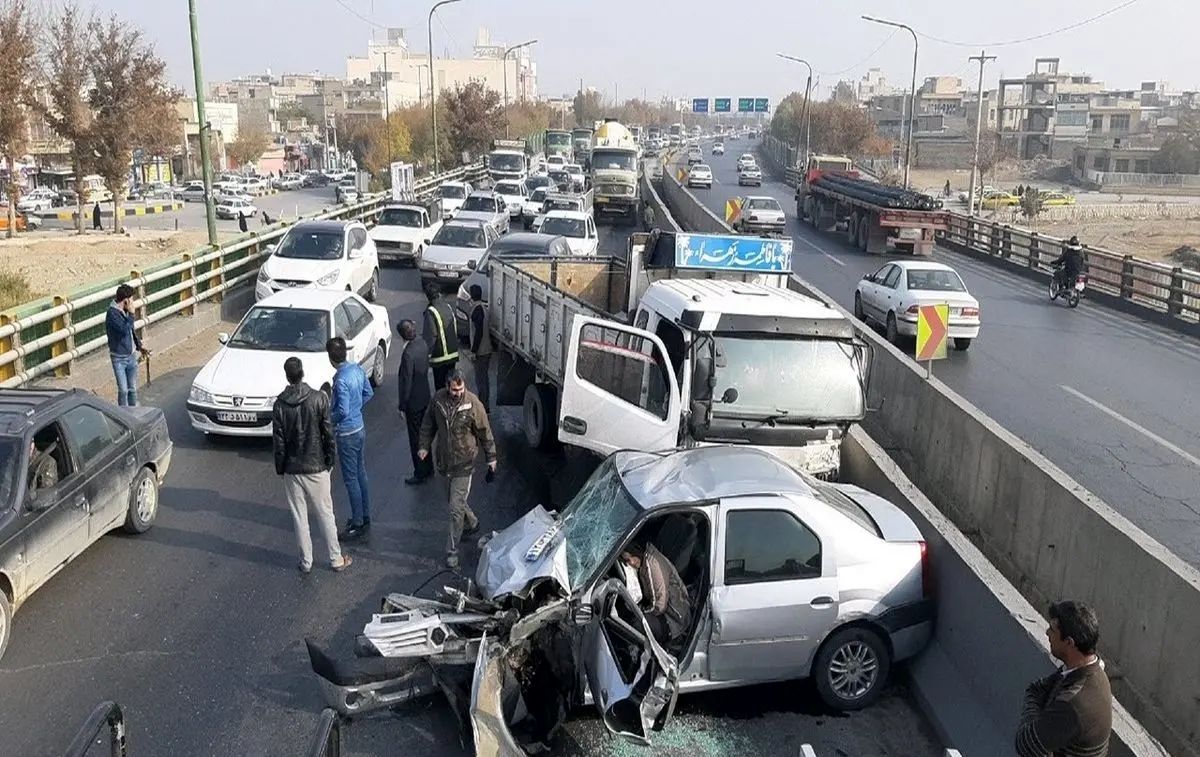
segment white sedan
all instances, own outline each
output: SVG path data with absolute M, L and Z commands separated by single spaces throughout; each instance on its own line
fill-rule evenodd
M 978 335 L 980 328 L 980 310 L 978 301 L 969 293 L 960 276 L 949 266 L 929 261 L 900 261 L 885 265 L 859 282 L 854 298 L 854 315 L 861 320 L 874 322 L 884 327 L 888 341 L 895 343 L 901 336 L 916 337 L 919 308 L 923 305 L 947 304 L 949 308 L 948 336 L 956 350 L 966 351 Z
M 333 379 L 334 371 L 325 352 L 326 340 L 338 335 L 347 342 L 348 359 L 360 363 L 374 387 L 383 381 L 385 361 L 391 347 L 391 327 L 387 309 L 371 304 L 351 292 L 304 289 L 282 291 L 253 305 L 232 335 L 221 333 L 218 338 L 223 346 L 196 375 L 186 405 L 192 427 L 204 433 L 235 436 L 270 436 L 272 432 L 272 408 L 276 397 L 286 386 L 283 362 L 293 356 L 302 360 L 306 383 L 315 390 Z
M 241 215 L 251 220 L 258 212 L 256 206 L 246 197 L 235 195 L 231 196 L 222 196 L 215 208 L 217 218 L 237 220 Z
M 554 210 L 546 214 L 538 229 L 539 234 L 565 237 L 573 255 L 582 256 L 595 256 L 598 252 L 598 235 L 596 226 L 591 213 L 580 211 Z
M 373 303 L 378 295 L 379 273 L 378 251 L 363 222 L 325 221 L 301 221 L 291 227 L 278 245 L 270 247 L 271 255 L 260 268 L 255 290 L 256 300 L 262 300 L 281 290 L 297 288 L 342 290 L 357 292 Z
M 710 166 L 701 163 L 701 164 L 692 165 L 688 171 L 686 181 L 687 187 L 693 188 L 702 186 L 710 190 L 713 182 L 713 176 Z

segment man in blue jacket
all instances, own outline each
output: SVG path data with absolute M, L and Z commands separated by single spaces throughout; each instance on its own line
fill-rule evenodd
M 370 512 L 367 474 L 365 468 L 365 429 L 362 408 L 372 398 L 373 393 L 366 374 L 358 364 L 347 360 L 347 347 L 344 338 L 334 336 L 326 344 L 327 356 L 336 370 L 331 387 L 331 419 L 333 424 L 340 467 L 350 503 L 351 517 L 341 538 L 351 540 L 365 536 L 370 530 Z
M 133 287 L 127 284 L 122 284 L 117 287 L 114 299 L 107 311 L 105 324 L 109 352 L 116 380 L 118 405 L 133 407 L 137 403 L 138 354 L 146 355 L 151 354 L 143 346 L 135 330 L 132 301 L 136 291 Z

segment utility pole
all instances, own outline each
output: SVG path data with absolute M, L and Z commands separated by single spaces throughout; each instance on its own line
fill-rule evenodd
M 436 96 L 433 60 L 432 19 L 434 13 L 440 6 L 461 1 L 459 0 L 440 0 L 431 7 L 428 18 L 428 62 L 430 74 L 430 99 L 432 130 L 433 156 L 433 173 L 437 174 L 439 170 Z
M 389 167 L 394 158 L 392 152 L 391 111 L 389 97 L 388 81 L 390 77 L 388 69 L 387 59 L 388 53 L 383 51 L 384 95 L 385 121 L 385 126 L 389 163 Z
M 538 39 L 533 39 L 510 47 L 505 50 L 502 59 L 502 72 L 503 76 L 505 127 L 506 131 L 505 138 L 510 138 L 509 129 L 510 120 L 509 113 L 509 104 L 507 74 L 507 59 L 511 53 L 522 48 L 527 47 L 536 43 Z
M 975 199 L 976 187 L 979 180 L 978 175 L 978 167 L 984 105 L 983 75 L 985 63 L 989 61 L 996 60 L 996 56 L 987 56 L 985 50 L 981 50 L 980 55 L 968 57 L 970 61 L 978 61 L 979 65 L 977 119 L 975 132 L 974 153 L 968 197 L 968 215 L 972 217 L 975 213 Z
M 212 193 L 212 170 L 210 162 L 208 140 L 211 130 L 206 118 L 205 106 L 204 83 L 201 66 L 196 8 L 196 0 L 189 0 L 189 19 L 196 97 L 196 102 L 201 168 L 204 190 L 208 239 L 210 245 L 217 246 L 218 242 Z

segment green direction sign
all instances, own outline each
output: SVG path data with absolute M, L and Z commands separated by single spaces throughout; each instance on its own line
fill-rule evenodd
M 769 102 L 768 98 L 756 98 L 754 101 L 754 112 L 761 113 L 769 112 Z
M 740 97 L 738 100 L 738 113 L 749 113 L 754 111 L 754 98 L 744 98 Z
M 731 111 L 731 98 L 715 98 L 714 102 L 715 106 L 714 111 L 718 113 L 727 113 Z

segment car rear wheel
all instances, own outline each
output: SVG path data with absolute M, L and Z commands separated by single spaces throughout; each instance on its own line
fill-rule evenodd
M 860 293 L 856 292 L 855 295 L 853 309 L 853 313 L 856 318 L 861 321 L 865 320 L 865 314 L 862 305 Z
M 964 351 L 968 350 L 972 342 L 972 338 L 954 338 L 953 343 L 954 349 L 957 351 Z
M 149 467 L 143 467 L 134 479 L 131 487 L 129 504 L 126 518 L 123 528 L 127 533 L 140 534 L 148 530 L 152 525 L 157 513 L 159 502 L 159 493 L 157 476 Z
M 557 397 L 553 387 L 543 384 L 531 384 L 526 387 L 523 403 L 523 429 L 528 445 L 533 448 L 545 450 L 552 448 L 557 440 L 555 422 L 557 411 Z
M 896 344 L 899 336 L 895 317 L 894 313 L 889 313 L 887 317 L 885 336 L 888 342 L 892 344 Z
M 879 698 L 886 683 L 890 668 L 890 657 L 886 646 L 877 634 L 867 628 L 851 627 L 836 631 L 821 647 L 814 662 L 814 677 L 818 692 L 825 703 L 836 710 L 857 710 L 869 706 Z
M 369 380 L 372 387 L 377 387 L 381 385 L 384 379 L 384 375 L 386 355 L 386 349 L 384 343 L 380 342 L 376 348 Z

